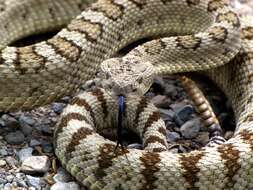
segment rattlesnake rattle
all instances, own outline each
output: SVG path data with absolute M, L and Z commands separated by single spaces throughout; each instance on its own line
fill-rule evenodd
M 85 11 L 75 19 L 64 29 L 51 39 L 31 46 L 20 48 L 11 47 L 3 48 L 1 52 L 1 87 L 0 92 L 1 100 L 0 109 L 6 111 L 20 108 L 27 109 L 44 104 L 71 92 L 78 87 L 80 83 L 94 76 L 101 61 L 112 56 L 121 48 L 132 42 L 145 37 L 156 36 L 162 36 L 166 34 L 183 35 L 195 33 L 192 35 L 159 39 L 145 44 L 130 52 L 129 56 L 140 56 L 144 61 L 149 60 L 156 68 L 157 74 L 202 70 L 223 65 L 233 59 L 232 64 L 207 73 L 225 92 L 231 100 L 236 113 L 237 123 L 237 129 L 234 137 L 224 144 L 213 148 L 206 148 L 186 154 L 172 154 L 161 150 L 166 148 L 166 141 L 164 135 L 164 125 L 154 107 L 142 98 L 127 102 L 127 116 L 129 123 L 128 127 L 137 122 L 140 129 L 146 125 L 145 134 L 149 135 L 144 141 L 144 145 L 157 144 L 156 152 L 150 152 L 130 149 L 113 151 L 115 144 L 99 136 L 92 127 L 100 129 L 114 123 L 116 119 L 107 113 L 116 111 L 115 101 L 101 89 L 91 93 L 81 94 L 73 100 L 71 104 L 64 112 L 56 130 L 56 153 L 68 170 L 82 183 L 92 189 L 186 189 L 197 187 L 204 189 L 246 189 L 252 187 L 252 151 L 251 108 L 251 90 L 250 73 L 252 28 L 246 27 L 240 28 L 240 20 L 224 0 L 212 0 L 208 1 L 200 0 L 153 0 L 148 1 L 128 0 L 101 0 Z M 241 48 L 240 40 L 240 30 L 243 41 Z M 7 44 L 12 40 L 8 40 L 3 44 Z M 154 134 L 151 138 L 150 131 Z

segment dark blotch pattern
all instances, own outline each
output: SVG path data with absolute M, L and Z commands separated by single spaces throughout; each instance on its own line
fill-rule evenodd
M 89 135 L 93 134 L 93 130 L 92 130 L 88 128 L 83 128 L 83 127 L 81 128 L 76 132 L 72 135 L 72 137 L 71 141 L 66 148 L 66 159 L 69 160 L 72 158 L 71 153 L 75 151 L 77 146 L 81 143 L 79 142 L 84 139 Z
M 228 170 L 227 174 L 226 174 L 228 179 L 226 185 L 227 186 L 223 189 L 228 189 L 233 187 L 236 181 L 233 180 L 233 177 L 237 172 L 240 168 L 240 164 L 238 163 L 239 155 L 239 151 L 231 144 L 223 144 L 218 147 L 218 153 L 219 151 L 221 155 L 220 155 L 223 160 L 225 165 Z
M 101 89 L 98 88 L 94 91 L 92 91 L 92 95 L 96 96 L 98 100 L 101 104 L 102 110 L 103 108 L 104 118 L 106 118 L 108 114 L 108 112 L 106 102 L 105 97 L 104 99 L 103 91 L 102 93 Z
M 180 36 L 176 38 L 177 46 L 182 48 L 185 49 L 191 49 L 195 50 L 199 48 L 201 43 L 201 38 L 193 36 L 194 35 L 189 35 L 187 36 Z
M 153 123 L 158 121 L 159 118 L 160 120 L 160 114 L 157 110 L 156 112 L 154 112 L 151 114 L 150 114 L 148 119 L 146 123 L 145 124 L 142 134 L 143 137 L 144 135 L 148 129 Z
M 244 142 L 244 143 L 249 144 L 253 152 L 253 133 L 249 131 L 245 130 L 241 130 L 243 131 L 240 131 L 239 135 L 240 135 Z
M 143 144 L 144 148 L 148 146 L 148 144 L 153 143 L 159 143 L 163 145 L 165 148 L 167 144 L 166 143 L 165 138 L 163 139 L 159 138 L 161 137 L 150 135 L 152 136 L 149 136 L 144 142 L 144 146 Z
M 147 0 L 128 0 L 131 2 L 136 5 L 139 9 L 143 9 L 143 6 L 147 4 Z
M 180 162 L 182 166 L 183 170 L 183 176 L 189 184 L 190 185 L 190 189 L 194 189 L 195 188 L 194 186 L 195 184 L 198 180 L 197 174 L 200 170 L 200 169 L 197 165 L 198 161 L 204 156 L 204 153 L 202 152 L 194 152 L 196 153 L 182 154 L 180 157 Z
M 240 23 L 239 16 L 238 18 L 237 14 L 232 11 L 227 11 L 229 12 L 223 13 L 218 14 L 216 18 L 216 22 L 221 23 L 219 22 L 223 22 L 225 21 L 232 24 L 234 26 L 232 27 L 239 28 L 241 24 Z
M 67 127 L 68 124 L 70 120 L 75 119 L 73 120 L 86 121 L 87 123 L 87 118 L 83 115 L 76 113 L 68 113 L 67 115 L 63 116 L 58 124 L 54 134 L 54 139 L 56 140 L 59 134 L 62 133 L 63 129 L 66 127 Z M 56 141 L 54 142 L 55 146 L 57 146 Z
M 145 178 L 145 182 L 142 187 L 141 190 L 152 190 L 156 188 L 155 184 L 153 184 L 157 181 L 157 177 L 154 174 L 160 170 L 159 164 L 161 160 L 159 155 L 158 153 L 150 152 L 145 152 L 140 158 L 141 161 L 144 168 L 141 172 L 141 173 L 144 177 Z
M 124 6 L 121 5 L 116 3 L 114 0 L 110 0 L 106 1 L 106 3 L 102 2 L 105 0 L 101 0 L 96 3 L 92 4 L 90 8 L 89 9 L 96 12 L 100 12 L 102 13 L 108 18 L 114 21 L 115 21 L 123 16 L 124 10 Z M 115 10 L 118 9 L 117 11 Z
M 210 0 L 208 4 L 208 11 L 210 12 L 217 11 L 217 9 L 222 8 L 225 6 L 228 6 L 229 3 L 228 0 Z
M 134 124 L 138 125 L 138 122 L 140 114 L 142 113 L 147 106 L 148 103 L 145 97 L 143 96 L 140 101 L 138 105 L 137 106 L 136 115 L 134 120 Z
M 106 143 L 99 147 L 99 151 L 100 153 L 98 156 L 98 167 L 99 167 L 95 173 L 96 178 L 100 180 L 102 180 L 102 178 L 106 176 L 105 169 L 109 168 L 113 163 L 113 159 L 114 159 L 125 154 L 129 153 L 130 152 L 126 149 L 118 148 L 115 150 L 115 145 Z
M 92 117 L 94 123 L 96 121 L 94 112 L 93 111 L 91 107 L 86 101 L 86 100 L 78 98 L 79 97 L 75 97 L 70 103 L 70 105 L 74 105 L 76 104 L 78 106 L 83 107 L 89 112 L 91 117 Z
M 197 5 L 200 3 L 200 0 L 186 0 L 186 1 L 188 5 L 188 6 Z
M 216 26 L 212 28 L 209 32 L 212 39 L 217 42 L 224 43 L 226 41 L 228 33 L 227 29 L 223 27 L 217 26 Z
M 249 40 L 253 40 L 253 27 L 251 26 L 243 28 L 242 29 L 242 33 L 241 31 L 242 35 L 242 38 L 245 39 Z

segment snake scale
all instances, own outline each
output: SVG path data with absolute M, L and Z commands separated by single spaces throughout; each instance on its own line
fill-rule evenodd
M 172 154 L 166 150 L 165 127 L 157 109 L 143 98 L 127 99 L 126 104 L 126 122 L 124 127 L 130 128 L 142 137 L 145 150 L 127 149 L 115 149 L 116 144 L 101 136 L 97 132 L 101 130 L 108 130 L 114 126 L 116 121 L 117 102 L 101 88 L 91 92 L 84 92 L 75 97 L 63 113 L 55 131 L 55 152 L 62 163 L 75 178 L 90 189 L 161 189 L 253 189 L 253 95 L 252 91 L 253 83 L 253 28 L 248 18 L 240 19 L 230 6 L 228 0 L 98 0 L 97 2 L 76 0 L 21 0 L 17 2 L 13 0 L 0 0 L 1 39 L 0 66 L 0 110 L 5 111 L 20 109 L 28 109 L 45 104 L 72 92 L 79 87 L 81 83 L 93 77 L 97 72 L 101 62 L 113 56 L 121 49 L 131 43 L 144 38 L 158 38 L 135 48 L 125 58 L 138 57 L 142 60 L 151 62 L 155 68 L 156 74 L 171 74 L 179 72 L 199 71 L 210 77 L 225 93 L 231 102 L 236 116 L 237 125 L 234 137 L 223 144 L 212 147 L 206 147 L 200 150 L 182 154 Z M 6 46 L 16 40 L 34 33 L 38 33 L 62 27 L 83 9 L 85 10 L 56 35 L 50 39 L 39 43 L 24 47 Z

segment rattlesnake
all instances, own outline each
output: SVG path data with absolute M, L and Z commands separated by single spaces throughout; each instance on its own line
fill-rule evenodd
M 91 189 L 248 189 L 253 188 L 253 157 L 252 100 L 252 64 L 253 28 L 244 21 L 240 28 L 240 20 L 230 7 L 228 1 L 224 0 L 101 0 L 93 4 L 51 39 L 30 46 L 18 48 L 4 46 L 15 40 L 20 32 L 11 32 L 11 28 L 21 20 L 18 19 L 9 26 L 3 25 L 3 37 L 0 70 L 1 74 L 0 103 L 0 110 L 5 111 L 21 108 L 27 109 L 44 104 L 71 92 L 78 87 L 80 83 L 94 76 L 98 69 L 99 65 L 102 61 L 115 55 L 117 51 L 130 43 L 143 38 L 171 35 L 176 37 L 169 37 L 151 41 L 131 51 L 127 56 L 138 57 L 153 64 L 157 74 L 163 74 L 210 69 L 215 67 L 222 66 L 218 68 L 203 72 L 218 84 L 232 102 L 237 122 L 237 126 L 234 137 L 225 143 L 215 147 L 207 147 L 199 151 L 195 151 L 185 154 L 173 154 L 166 151 L 166 142 L 164 134 L 164 126 L 155 107 L 142 98 L 130 99 L 126 101 L 126 126 L 144 136 L 144 146 L 151 150 L 115 149 L 115 143 L 105 139 L 97 134 L 95 130 L 105 129 L 115 126 L 116 118 L 117 104 L 113 98 L 99 88 L 95 91 L 78 95 L 64 111 L 58 124 L 55 135 L 55 142 L 56 154 L 64 165 L 78 180 Z M 78 6 L 83 1 L 66 0 L 52 3 L 61 10 L 60 18 L 67 12 L 66 20 L 73 16 L 68 11 L 75 9 L 72 13 L 77 12 Z M 21 26 L 21 32 L 23 36 L 30 34 L 37 28 L 32 25 Z M 15 10 L 15 5 L 11 10 L 2 11 L 3 23 L 9 23 L 8 15 Z M 57 17 L 52 16 L 52 12 L 45 8 L 51 19 L 55 22 Z M 52 28 L 52 22 L 50 26 L 41 27 L 39 31 Z M 20 3 L 27 4 L 25 8 L 29 7 L 30 0 L 25 0 Z M 59 21 L 58 26 L 64 22 Z M 25 29 L 32 27 L 24 33 Z

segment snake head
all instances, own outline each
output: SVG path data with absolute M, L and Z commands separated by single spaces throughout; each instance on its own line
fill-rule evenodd
M 108 59 L 101 63 L 100 70 L 98 75 L 100 79 L 100 84 L 109 94 L 118 96 L 119 95 L 127 96 L 134 95 L 143 95 L 149 89 L 152 84 L 154 76 L 154 68 L 152 64 L 148 62 L 144 61 L 139 58 L 135 57 L 124 57 L 122 58 L 114 58 Z

